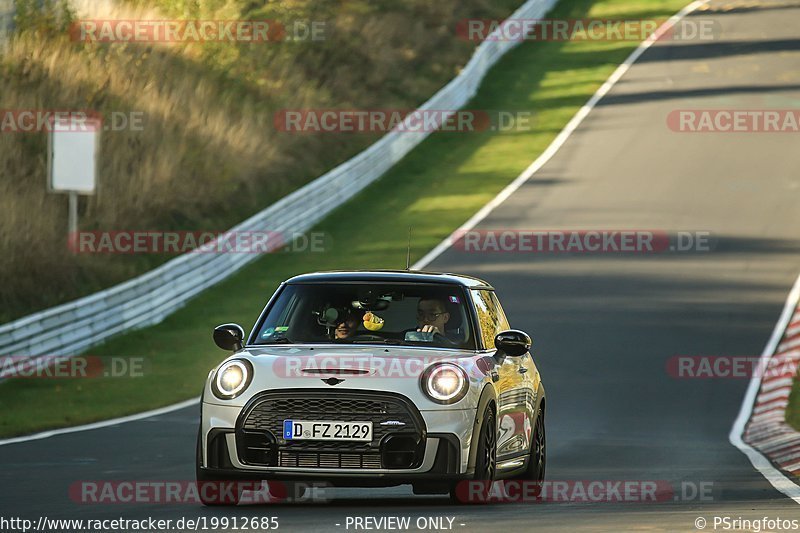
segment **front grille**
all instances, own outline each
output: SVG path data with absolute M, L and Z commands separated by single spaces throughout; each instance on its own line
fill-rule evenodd
M 366 468 L 377 469 L 381 468 L 381 453 L 297 453 L 293 451 L 281 451 L 279 454 L 279 466 L 283 467 L 328 468 Z
M 372 400 L 363 400 L 340 398 L 303 398 L 277 399 L 265 399 L 254 407 L 248 416 L 244 425 L 245 429 L 260 429 L 277 430 L 278 434 L 282 433 L 282 426 L 284 418 L 309 419 L 314 417 L 331 420 L 335 414 L 337 420 L 345 421 L 362 420 L 369 421 L 382 415 L 395 414 L 407 414 L 406 408 L 396 401 L 391 402 Z M 400 420 L 407 423 L 413 422 L 409 416 L 409 420 Z M 385 418 L 377 421 L 383 422 Z
M 383 445 L 396 436 L 404 436 L 414 446 L 411 451 L 414 463 L 421 463 L 424 447 L 425 427 L 419 412 L 403 397 L 391 394 L 354 391 L 293 391 L 265 393 L 252 400 L 245 409 L 238 425 L 239 433 L 257 432 L 272 435 L 276 441 L 278 466 L 304 468 L 397 468 L 410 466 L 386 466 L 383 456 Z M 371 442 L 291 440 L 283 440 L 283 423 L 285 419 L 344 421 L 371 421 L 373 426 L 373 438 Z M 264 464 L 255 453 L 241 459 L 250 464 Z M 393 422 L 386 425 L 380 425 L 385 422 Z

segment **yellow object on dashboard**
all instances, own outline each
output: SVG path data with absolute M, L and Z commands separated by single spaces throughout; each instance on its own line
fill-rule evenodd
M 371 312 L 364 313 L 363 321 L 364 327 L 368 330 L 373 331 L 377 331 L 381 329 L 384 325 L 384 320 Z

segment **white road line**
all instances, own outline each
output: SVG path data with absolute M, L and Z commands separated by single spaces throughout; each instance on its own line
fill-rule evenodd
M 412 266 L 414 270 L 422 269 L 453 244 L 452 235 L 472 228 L 485 218 L 488 214 L 505 200 L 547 162 L 550 160 L 596 105 L 610 90 L 640 56 L 669 29 L 684 17 L 708 2 L 710 0 L 698 0 L 691 3 L 669 19 L 653 34 L 636 48 L 570 121 L 542 154 L 510 184 L 463 225 Z M 0 446 L 10 444 L 46 438 L 57 435 L 101 428 L 162 414 L 183 408 L 198 400 L 194 399 L 144 413 L 76 427 L 49 431 L 28 436 L 23 436 L 0 441 Z
M 415 270 L 422 269 L 433 261 L 454 243 L 453 236 L 471 230 L 485 218 L 552 158 L 591 111 L 648 48 L 659 39 L 663 33 L 687 15 L 706 4 L 709 0 L 698 0 L 688 5 L 662 25 L 651 37 L 641 43 L 576 114 L 543 153 L 510 184 L 471 218 L 411 267 Z M 744 442 L 741 437 L 752 410 L 754 398 L 758 391 L 760 380 L 756 375 L 751 380 L 739 414 L 729 435 L 729 441 L 746 455 L 757 470 L 778 490 L 800 504 L 800 488 L 775 468 L 764 456 Z M 115 419 L 79 426 L 48 431 L 32 435 L 0 440 L 0 446 L 48 438 L 53 436 L 92 430 L 144 419 L 172 412 L 197 404 L 199 397 L 154 410 Z M 800 276 L 794 286 L 787 299 L 783 312 L 761 357 L 766 360 L 772 355 L 795 310 L 800 294 Z
M 543 153 L 511 183 L 477 213 L 421 259 L 413 265 L 412 269 L 421 270 L 454 244 L 454 237 L 472 229 L 482 221 L 550 160 L 582 122 L 589 113 L 627 71 L 636 60 L 669 28 L 690 13 L 707 3 L 707 0 L 702 0 L 691 3 L 661 26 L 656 33 L 642 43 L 617 69 L 570 121 Z M 747 455 L 754 467 L 778 490 L 800 504 L 800 487 L 781 473 L 759 452 L 745 443 L 741 437 L 753 407 L 753 401 L 758 391 L 760 380 L 756 374 L 751 379 L 742 407 L 729 436 L 729 441 Z M 777 345 L 790 322 L 794 315 L 800 292 L 800 277 L 799 277 L 788 297 L 783 312 L 761 357 L 764 364 L 775 353 Z M 781 348 L 793 347 L 793 342 Z
M 708 0 L 699 0 L 689 4 L 659 27 L 651 36 L 640 44 L 612 74 L 570 121 L 540 156 L 494 198 L 460 227 L 412 266 L 411 270 L 421 270 L 454 244 L 456 236 L 472 229 L 482 221 L 514 192 L 527 181 L 553 157 L 603 97 L 607 94 L 644 52 L 648 49 L 666 32 L 684 17 L 710 1 Z
M 135 421 L 166 414 L 175 411 L 195 405 L 198 405 L 200 398 L 198 397 L 161 408 L 119 418 L 78 426 L 47 431 L 30 435 L 0 440 L 0 446 L 43 439 L 58 435 L 87 431 Z
M 800 487 L 773 466 L 771 462 L 757 450 L 743 441 L 742 436 L 746 425 L 752 413 L 755 399 L 758 392 L 761 381 L 757 373 L 751 379 L 738 416 L 734 423 L 729 436 L 730 443 L 740 449 L 749 459 L 753 465 L 774 487 L 796 502 L 800 504 Z M 800 300 L 800 275 L 796 281 L 786 300 L 783 311 L 761 356 L 761 363 L 766 364 L 775 351 Z
M 650 48 L 667 30 L 687 15 L 706 4 L 709 0 L 698 0 L 688 5 L 662 25 L 656 32 L 638 46 L 576 114 L 543 153 L 509 185 L 465 223 L 412 266 L 414 270 L 423 269 L 454 243 L 453 236 L 471 230 L 484 219 L 553 157 L 596 105 L 613 87 L 646 50 Z M 763 455 L 743 441 L 741 437 L 753 408 L 753 402 L 760 384 L 759 376 L 753 376 L 751 380 L 739 414 L 729 434 L 729 441 L 746 455 L 757 470 L 777 489 L 800 504 L 800 487 L 777 470 Z M 90 424 L 42 432 L 32 435 L 0 440 L 0 446 L 48 438 L 53 436 L 93 430 L 162 415 L 197 404 L 199 397 L 147 412 Z M 762 355 L 762 360 L 771 358 L 791 319 L 798 319 L 793 315 L 800 297 L 800 276 L 786 300 L 783 312 Z
M 698 0 L 691 3 L 669 19 L 653 34 L 635 49 L 570 121 L 542 154 L 509 185 L 464 224 L 411 267 L 414 271 L 422 269 L 453 244 L 453 234 L 471 229 L 481 221 L 551 159 L 597 104 L 611 89 L 628 70 L 633 63 L 668 30 L 684 17 L 707 3 L 709 0 Z M 32 435 L 0 440 L 0 446 L 10 444 L 42 439 L 58 435 L 102 428 L 155 416 L 187 407 L 198 401 L 197 398 L 152 411 L 126 417 L 80 426 L 49 431 Z

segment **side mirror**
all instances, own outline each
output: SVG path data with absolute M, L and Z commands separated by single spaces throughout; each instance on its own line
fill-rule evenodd
M 213 335 L 213 339 L 217 346 L 225 350 L 234 351 L 240 350 L 243 346 L 243 344 L 245 333 L 242 327 L 237 324 L 230 323 L 217 326 L 214 330 Z
M 521 356 L 529 351 L 532 343 L 531 338 L 524 332 L 517 330 L 507 330 L 497 334 L 495 338 L 495 347 L 505 355 L 513 357 Z

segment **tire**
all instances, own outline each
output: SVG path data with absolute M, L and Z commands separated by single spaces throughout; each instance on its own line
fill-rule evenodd
M 464 485 L 457 483 L 451 487 L 450 494 L 451 500 L 455 502 L 472 504 L 479 503 L 487 503 L 488 499 L 496 473 L 497 431 L 495 414 L 491 406 L 487 406 L 484 414 L 477 445 L 475 472 L 471 482 L 484 482 L 476 501 L 469 497 L 465 497 L 465 493 L 470 495 L 474 492 L 469 489 L 464 491 Z
M 534 436 L 531 447 L 531 464 L 528 466 L 531 473 L 530 479 L 542 484 L 545 480 L 546 466 L 546 437 L 544 412 L 540 411 L 537 417 L 536 423 L 534 427 Z
M 478 445 L 475 470 L 475 479 L 483 481 L 493 481 L 496 474 L 497 430 L 494 411 L 488 406 L 484 416 L 484 423 L 481 429 L 481 433 Z
M 526 481 L 532 481 L 541 484 L 544 482 L 546 469 L 546 437 L 544 412 L 540 410 L 537 415 L 530 446 L 531 448 L 526 470 L 521 474 L 514 477 L 515 480 Z

